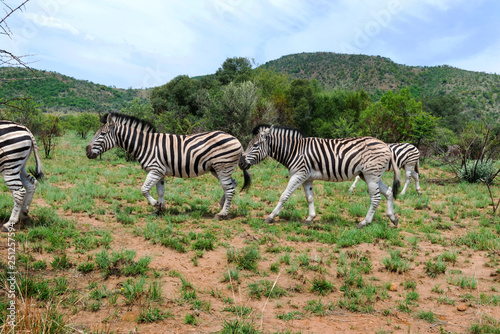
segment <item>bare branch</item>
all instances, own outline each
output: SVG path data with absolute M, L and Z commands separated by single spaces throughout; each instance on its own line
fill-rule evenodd
M 0 35 L 5 35 L 12 39 L 12 32 L 9 27 L 7 23 L 7 19 L 14 13 L 18 11 L 22 11 L 26 4 L 29 0 L 24 0 L 20 5 L 14 8 L 2 1 L 2 4 L 8 9 L 4 9 L 5 13 L 6 13 L 4 17 L 0 19 Z M 21 66 L 26 68 L 32 71 L 32 73 L 36 75 L 34 71 L 32 70 L 22 58 L 28 57 L 26 55 L 22 56 L 17 56 L 10 52 L 6 50 L 0 49 L 0 66 L 6 65 L 9 66 Z
M 29 0 L 25 0 L 25 1 L 15 8 L 14 9 L 4 3 L 4 5 L 10 10 L 8 10 L 6 15 L 1 19 L 0 20 L 0 28 L 5 32 L 2 34 L 5 34 L 9 36 L 10 38 L 11 34 L 11 33 L 6 22 L 7 18 L 15 12 L 19 10 L 20 11 L 22 11 L 22 9 Z

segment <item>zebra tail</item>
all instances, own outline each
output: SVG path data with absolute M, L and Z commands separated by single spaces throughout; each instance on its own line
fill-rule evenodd
M 32 146 L 36 164 L 36 168 L 35 169 L 31 168 L 28 169 L 29 173 L 33 175 L 37 180 L 43 181 L 44 177 L 44 172 L 43 174 L 41 160 L 39 155 L 37 143 L 33 135 L 30 132 L 30 134 L 32 138 Z
M 246 170 L 242 169 L 244 176 L 244 183 L 241 190 L 244 190 L 250 187 L 251 185 L 251 177 L 250 173 Z
M 417 162 L 415 166 L 415 171 L 417 174 L 421 174 L 419 172 L 419 162 L 417 159 Z
M 392 189 L 393 191 L 393 195 L 394 199 L 397 199 L 397 195 L 399 191 L 400 185 L 400 172 L 399 168 L 394 168 L 394 177 Z M 393 166 L 397 166 L 394 159 L 394 155 L 392 153 L 391 156 L 391 161 Z

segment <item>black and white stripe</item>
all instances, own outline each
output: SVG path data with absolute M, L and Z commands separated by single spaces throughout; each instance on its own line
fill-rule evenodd
M 8 121 L 0 120 L 0 172 L 13 196 L 14 200 L 14 206 L 9 221 L 3 225 L 1 230 L 4 232 L 14 230 L 14 225 L 23 220 L 29 219 L 28 213 L 31 202 L 37 186 L 38 180 L 43 177 L 41 162 L 38 152 L 38 147 L 35 139 L 32 133 L 24 126 Z M 27 173 L 25 167 L 31 153 L 33 150 L 37 168 L 32 172 L 35 177 Z
M 418 165 L 420 154 L 419 150 L 413 145 L 408 143 L 390 143 L 388 145 L 392 152 L 394 157 L 395 163 L 398 168 L 398 170 L 404 168 L 405 170 L 405 184 L 401 192 L 402 195 L 404 195 L 410 182 L 412 177 L 415 181 L 417 194 L 422 194 L 419 182 L 419 174 Z M 356 186 L 356 185 L 360 178 L 358 176 L 348 191 L 352 193 Z M 395 171 L 391 162 L 387 171 Z
M 135 117 L 114 113 L 109 113 L 102 119 L 104 123 L 87 146 L 86 151 L 88 158 L 93 159 L 104 152 L 116 146 L 122 147 L 139 161 L 142 167 L 148 174 L 140 191 L 159 212 L 165 208 L 164 201 L 164 176 L 170 176 L 188 178 L 200 176 L 207 172 L 211 172 L 220 182 L 225 193 L 220 202 L 221 210 L 215 217 L 226 217 L 235 192 L 236 182 L 231 176 L 243 151 L 241 144 L 235 137 L 219 131 L 202 133 L 190 135 L 181 135 L 158 133 L 152 125 Z M 250 174 L 244 170 L 244 188 L 250 185 Z M 150 194 L 150 189 L 156 185 L 158 202 Z
M 281 196 L 278 204 L 270 215 L 266 218 L 266 222 L 271 222 L 279 213 L 283 205 L 297 188 L 302 184 L 309 207 L 309 214 L 305 223 L 310 223 L 316 215 L 313 198 L 313 180 L 319 180 L 337 182 L 350 180 L 359 174 L 367 182 L 371 200 L 371 206 L 364 220 L 357 225 L 362 227 L 370 223 L 381 198 L 380 191 L 387 199 L 387 214 L 393 223 L 397 225 L 398 220 L 395 216 L 393 208 L 393 190 L 381 181 L 382 173 L 387 169 L 392 158 L 391 152 L 388 146 L 380 140 L 370 137 L 335 139 L 329 139 L 306 137 L 298 130 L 263 125 L 259 125 L 253 131 L 255 136 L 250 142 L 247 149 L 239 161 L 240 168 L 247 169 L 251 166 L 260 162 L 268 156 L 276 160 L 289 169 L 290 179 L 286 189 Z M 395 195 L 399 186 L 399 175 L 395 173 L 393 186 Z

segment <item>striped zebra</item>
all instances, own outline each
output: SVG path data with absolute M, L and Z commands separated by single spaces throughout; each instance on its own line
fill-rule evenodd
M 14 206 L 9 221 L 2 226 L 1 232 L 11 232 L 15 230 L 15 226 L 22 221 L 29 219 L 28 213 L 30 205 L 38 183 L 37 179 L 43 178 L 43 173 L 37 145 L 35 138 L 28 128 L 10 121 L 0 120 L 0 172 L 13 196 L 14 202 Z M 33 176 L 27 173 L 25 167 L 32 150 L 34 153 L 36 165 L 36 169 L 31 172 Z
M 350 180 L 359 174 L 367 182 L 371 201 L 371 205 L 364 220 L 357 225 L 360 229 L 371 222 L 381 198 L 380 191 L 387 199 L 387 214 L 396 227 L 398 222 L 393 209 L 393 190 L 382 182 L 381 177 L 392 158 L 391 152 L 387 145 L 380 140 L 370 137 L 335 139 L 329 139 L 306 137 L 298 130 L 263 125 L 259 125 L 253 129 L 254 138 L 250 142 L 247 149 L 240 159 L 239 166 L 243 169 L 247 169 L 251 166 L 260 162 L 268 156 L 276 160 L 289 169 L 290 178 L 286 189 L 282 194 L 278 204 L 264 222 L 269 223 L 278 215 L 283 205 L 297 188 L 302 184 L 309 207 L 309 215 L 306 220 L 307 225 L 316 217 L 313 194 L 313 180 L 320 180 L 338 182 Z M 399 185 L 399 174 L 395 173 L 393 187 L 395 198 Z
M 398 170 L 404 168 L 405 170 L 405 183 L 401 194 L 404 195 L 410 182 L 412 177 L 415 180 L 417 193 L 420 194 L 422 193 L 419 183 L 419 174 L 418 163 L 420 155 L 419 151 L 414 145 L 407 143 L 392 143 L 388 145 L 394 155 L 394 159 L 398 168 Z M 358 175 L 349 190 L 350 194 L 353 192 L 360 178 Z M 390 163 L 388 171 L 394 171 L 392 163 Z
M 164 176 L 171 176 L 185 178 L 190 178 L 200 176 L 209 171 L 220 181 L 224 194 L 220 202 L 221 210 L 214 218 L 220 218 L 227 217 L 229 209 L 237 183 L 231 176 L 243 151 L 241 144 L 235 137 L 219 131 L 202 133 L 190 135 L 181 135 L 158 133 L 151 124 L 135 117 L 116 113 L 109 113 L 102 118 L 103 124 L 86 147 L 86 154 L 89 159 L 93 159 L 104 152 L 116 146 L 122 147 L 137 160 L 148 174 L 144 183 L 141 188 L 141 192 L 155 209 L 158 214 L 165 209 L 164 198 Z M 250 174 L 245 170 L 243 190 L 250 185 Z M 150 195 L 150 191 L 155 184 L 158 196 L 158 202 Z

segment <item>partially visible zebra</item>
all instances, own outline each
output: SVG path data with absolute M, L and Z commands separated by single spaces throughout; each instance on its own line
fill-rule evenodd
M 393 187 L 392 189 L 382 182 L 381 177 L 388 166 L 393 157 L 388 146 L 380 140 L 370 137 L 335 139 L 329 139 L 306 137 L 298 130 L 259 124 L 253 131 L 254 137 L 250 142 L 247 149 L 240 159 L 239 166 L 243 169 L 247 169 L 263 160 L 268 156 L 276 160 L 288 168 L 290 177 L 287 187 L 281 196 L 278 204 L 264 222 L 270 223 L 278 215 L 283 205 L 297 188 L 302 184 L 309 207 L 309 214 L 305 223 L 309 223 L 316 217 L 313 194 L 313 180 L 320 180 L 336 182 L 351 180 L 357 175 L 361 175 L 368 185 L 371 201 L 371 205 L 364 220 L 357 225 L 361 228 L 371 223 L 376 209 L 381 199 L 380 192 L 387 198 L 387 214 L 391 221 L 397 226 L 398 220 L 394 214 L 393 203 L 393 191 L 395 198 L 399 185 L 399 173 L 395 173 Z
M 14 206 L 9 221 L 2 226 L 1 232 L 11 232 L 15 230 L 14 225 L 29 218 L 28 214 L 31 202 L 37 186 L 38 181 L 35 179 L 41 179 L 43 175 L 41 160 L 39 156 L 37 143 L 32 133 L 26 127 L 10 121 L 0 120 L 0 172 L 13 196 L 14 202 Z M 32 150 L 34 153 L 36 165 L 36 169 L 32 171 L 33 176 L 27 173 L 25 167 Z
M 102 118 L 103 124 L 86 147 L 86 154 L 89 159 L 93 159 L 104 152 L 116 146 L 122 147 L 136 159 L 148 174 L 141 189 L 142 193 L 158 213 L 165 209 L 164 198 L 164 176 L 170 176 L 188 178 L 200 176 L 209 171 L 213 175 L 218 178 L 224 191 L 224 195 L 220 201 L 221 210 L 215 218 L 227 217 L 237 183 L 231 176 L 243 151 L 241 144 L 235 137 L 219 131 L 202 133 L 190 135 L 181 135 L 158 133 L 150 123 L 131 116 L 115 113 L 109 113 Z M 244 170 L 244 182 L 243 189 L 250 185 L 250 174 Z M 155 184 L 158 195 L 158 202 L 150 195 L 150 191 Z
M 415 181 L 417 194 L 421 194 L 422 192 L 419 183 L 419 172 L 418 165 L 420 154 L 419 150 L 413 145 L 408 143 L 390 143 L 388 145 L 394 155 L 394 159 L 398 168 L 398 170 L 404 168 L 405 170 L 405 183 L 403 188 L 400 194 L 404 195 L 410 182 L 412 177 Z M 349 190 L 350 194 L 353 192 L 360 178 L 358 175 Z M 390 163 L 388 171 L 394 171 L 392 163 Z

